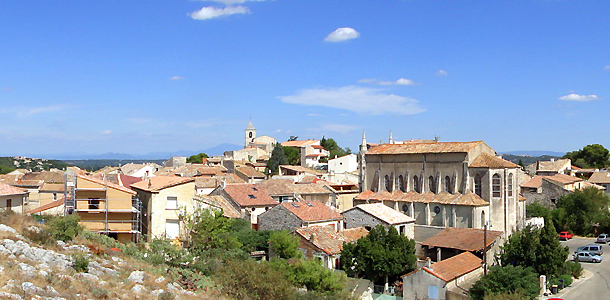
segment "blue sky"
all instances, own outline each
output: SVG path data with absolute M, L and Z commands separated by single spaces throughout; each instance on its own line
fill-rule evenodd
M 206 149 L 222 143 L 243 144 L 244 130 L 250 118 L 259 133 L 285 140 L 292 135 L 307 138 L 333 137 L 341 146 L 357 149 L 364 128 L 370 142 L 387 141 L 391 129 L 395 140 L 439 137 L 443 141 L 482 140 L 498 151 L 523 150 L 571 151 L 596 142 L 610 148 L 607 113 L 610 94 L 610 1 L 529 0 L 525 1 L 386 0 L 382 1 L 254 1 L 236 0 L 214 1 L 165 0 L 95 1 L 0 1 L 0 138 L 2 145 L 0 155 L 116 152 L 138 154 L 151 152 Z

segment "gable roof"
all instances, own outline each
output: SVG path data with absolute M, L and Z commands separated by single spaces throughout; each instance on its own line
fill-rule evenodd
M 386 191 L 382 191 L 377 193 L 368 190 L 359 194 L 354 198 L 355 200 L 374 201 L 395 201 L 425 203 L 432 203 L 469 206 L 486 206 L 490 203 L 473 193 L 469 192 L 465 194 L 457 193 L 450 194 L 452 193 L 443 192 L 436 194 L 431 192 L 419 193 L 412 191 L 405 193 L 401 191 L 395 191 L 391 193 Z
M 44 205 L 38 207 L 30 210 L 25 213 L 31 214 L 34 214 L 39 213 L 46 210 L 64 205 L 64 201 L 63 196 L 62 194 L 61 199 L 53 201 Z
M 511 162 L 495 156 L 488 153 L 481 153 L 470 165 L 469 167 L 474 168 L 491 168 L 495 169 L 508 168 L 520 168 L 520 166 L 515 164 Z
M 79 178 L 92 182 L 102 185 L 106 185 L 107 187 L 122 191 L 131 194 L 135 196 L 136 192 L 126 187 L 116 184 L 109 182 L 103 182 L 105 181 L 90 176 L 77 174 L 76 176 Z
M 267 192 L 264 188 L 257 186 L 253 184 L 228 184 L 224 187 L 224 191 L 240 206 L 273 206 L 278 204 Z
M 368 235 L 368 231 L 361 227 L 347 229 L 338 232 L 331 226 L 316 226 L 312 227 L 304 227 L 296 229 L 295 233 L 303 239 L 307 240 L 316 247 L 327 254 L 332 255 L 340 253 L 344 243 L 348 243 L 353 242 L 364 236 Z
M 264 187 L 270 195 L 276 196 L 285 195 L 292 195 L 297 194 L 301 195 L 322 194 L 328 195 L 333 193 L 332 191 L 325 187 L 325 185 L 316 183 L 303 183 L 295 184 L 292 180 L 288 179 L 273 179 L 269 180 L 263 181 L 256 184 L 258 186 Z
M 224 197 L 217 195 L 196 195 L 195 200 L 202 202 L 214 207 L 222 209 L 223 216 L 230 218 L 241 218 L 240 214 L 233 206 L 228 203 Z
M 375 217 L 390 225 L 406 223 L 412 223 L 416 220 L 381 203 L 373 203 L 371 204 L 361 204 L 343 212 L 342 214 L 355 209 L 362 210 L 370 215 Z
M 325 173 L 316 170 L 300 166 L 290 165 L 280 165 L 279 167 L 284 169 L 294 171 L 294 172 L 307 173 L 314 175 L 319 176 L 323 175 Z
M 304 147 L 310 145 L 318 144 L 321 142 L 318 140 L 312 140 L 308 140 L 287 141 L 283 142 L 280 144 L 285 147 Z
M 589 182 L 597 184 L 606 184 L 610 183 L 610 172 L 594 172 L 588 180 Z
M 204 176 L 206 177 L 196 177 L 195 182 L 196 188 L 214 188 L 218 186 L 223 181 L 228 184 L 237 183 L 245 183 L 245 181 L 234 173 L 226 173 L 226 174 L 210 177 Z
M 533 177 L 529 180 L 520 185 L 521 187 L 530 188 L 537 188 L 541 187 L 543 178 L 544 179 L 548 180 L 565 185 L 566 184 L 570 184 L 578 182 L 583 181 L 583 179 L 573 176 L 562 174 L 555 174 L 550 176 L 542 175 L 537 175 Z
M 313 201 L 291 202 L 284 202 L 280 204 L 291 212 L 296 216 L 303 221 L 308 222 L 316 222 L 332 220 L 340 220 L 343 216 L 333 207 L 328 206 L 319 201 L 315 200 Z
M 254 168 L 250 166 L 239 166 L 241 167 L 236 167 L 235 170 L 243 174 L 249 178 L 263 178 L 263 180 L 266 176 L 262 173 L 258 171 Z
M 381 144 L 370 149 L 366 154 L 370 154 L 374 155 L 381 154 L 411 154 L 434 153 L 467 153 L 476 147 L 484 143 L 481 141 L 474 141 L 472 142 L 407 142 L 403 144 Z
M 483 249 L 484 233 L 484 229 L 463 228 L 447 227 L 437 234 L 421 243 L 422 246 L 446 248 L 456 249 L 466 251 L 479 251 Z M 487 246 L 491 245 L 498 237 L 502 235 L 502 231 L 487 230 Z
M 65 181 L 65 173 L 61 171 L 42 171 L 40 172 L 33 172 L 27 173 L 23 175 L 22 180 L 42 180 L 46 183 L 64 183 Z
M 29 193 L 28 192 L 28 191 L 24 189 L 16 187 L 0 182 L 0 196 L 20 195 Z
M 155 176 L 139 182 L 132 184 L 130 187 L 149 192 L 158 192 L 163 189 L 168 188 L 182 184 L 190 182 L 194 182 L 195 178 L 186 178 L 174 176 Z
M 482 260 L 470 252 L 466 251 L 457 255 L 433 264 L 429 267 L 424 267 L 421 269 L 444 281 L 448 282 L 467 274 L 481 267 Z

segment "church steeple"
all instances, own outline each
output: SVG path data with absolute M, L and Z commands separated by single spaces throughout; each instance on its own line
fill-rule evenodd
M 249 147 L 252 142 L 253 144 L 255 137 L 256 139 L 256 130 L 253 125 L 251 121 L 250 120 L 247 127 L 245 130 L 245 141 L 244 148 L 248 148 Z
M 365 135 L 365 131 L 363 129 L 362 141 L 360 146 L 360 150 L 358 154 L 359 177 L 359 186 L 360 192 L 367 190 L 366 181 L 366 161 L 365 156 L 368 149 Z

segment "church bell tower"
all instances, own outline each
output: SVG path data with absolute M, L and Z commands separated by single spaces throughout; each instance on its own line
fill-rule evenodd
M 244 148 L 248 148 L 249 147 L 252 142 L 253 144 L 255 137 L 256 139 L 256 130 L 252 124 L 251 120 L 248 124 L 247 128 L 245 130 L 245 141 Z

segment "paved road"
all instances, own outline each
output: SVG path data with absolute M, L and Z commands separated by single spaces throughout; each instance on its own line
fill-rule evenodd
M 590 271 L 592 274 L 592 278 L 576 283 L 573 287 L 565 289 L 556 296 L 566 300 L 589 299 L 610 299 L 610 245 L 606 245 L 602 244 L 604 253 L 602 256 L 604 260 L 600 263 L 591 263 L 583 262 L 581 263 L 584 269 Z M 596 238 L 574 238 L 573 240 L 560 242 L 564 245 L 570 247 L 570 257 L 578 247 L 595 243 Z

